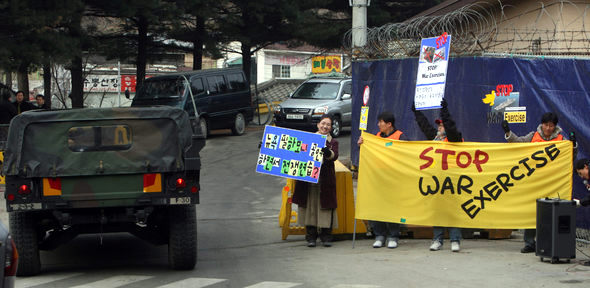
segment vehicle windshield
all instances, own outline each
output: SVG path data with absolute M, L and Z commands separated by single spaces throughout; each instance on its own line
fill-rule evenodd
M 337 97 L 340 85 L 336 83 L 315 83 L 305 83 L 299 87 L 292 97 L 294 99 L 334 99 Z
M 184 95 L 185 91 L 184 79 L 180 78 L 163 78 L 159 79 L 150 79 L 145 81 L 136 97 L 136 98 L 141 99 L 162 99 L 179 98 Z

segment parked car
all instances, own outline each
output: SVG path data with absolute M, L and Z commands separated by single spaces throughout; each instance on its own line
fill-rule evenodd
M 155 245 L 168 245 L 168 261 L 171 268 L 181 270 L 194 268 L 197 260 L 197 239 L 196 206 L 199 202 L 200 157 L 199 152 L 206 143 L 200 135 L 194 135 L 186 112 L 178 108 L 158 105 L 158 107 L 81 109 L 46 111 L 36 110 L 18 115 L 11 122 L 4 152 L 3 172 L 6 177 L 5 191 L 6 207 L 10 222 L 10 229 L 20 256 L 17 273 L 20 277 L 39 274 L 42 265 L 39 250 L 52 250 L 66 243 L 80 234 L 91 233 L 128 232 Z
M 208 135 L 209 131 L 215 129 L 231 129 L 234 135 L 244 135 L 247 124 L 253 119 L 253 111 L 250 86 L 242 70 L 238 68 L 225 68 L 223 69 L 209 69 L 175 73 L 157 76 L 146 79 L 138 90 L 132 102 L 131 107 L 142 106 L 164 105 L 178 107 L 185 110 L 189 115 L 193 129 L 202 131 L 204 136 Z
M 3 223 L 0 222 L 0 263 L 4 263 L 4 269 L 0 269 L 0 288 L 13 288 L 14 286 L 18 262 L 18 255 L 17 251 L 16 246 L 10 234 L 6 228 Z
M 352 85 L 352 80 L 348 77 L 319 77 L 309 79 L 300 85 L 288 99 L 275 107 L 274 114 L 274 119 L 277 126 L 302 130 L 316 131 L 320 117 L 324 114 L 330 114 L 333 118 L 333 123 L 332 136 L 337 137 L 341 134 L 342 127 L 351 125 L 351 115 L 352 105 L 351 101 Z

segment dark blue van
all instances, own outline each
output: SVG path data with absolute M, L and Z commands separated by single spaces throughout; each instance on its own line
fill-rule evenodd
M 253 118 L 253 108 L 251 98 L 250 86 L 242 70 L 238 68 L 224 68 L 220 69 L 211 69 L 182 72 L 156 76 L 146 79 L 136 94 L 131 106 L 141 106 L 164 105 L 183 108 L 189 114 L 195 133 L 201 132 L 205 138 L 212 129 L 231 129 L 234 135 L 241 135 L 245 133 L 246 126 Z

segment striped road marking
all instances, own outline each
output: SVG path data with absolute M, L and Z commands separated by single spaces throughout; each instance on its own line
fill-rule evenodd
M 154 277 L 150 276 L 128 275 L 118 275 L 120 276 L 115 276 L 104 279 L 97 281 L 88 283 L 83 285 L 75 286 L 72 288 L 84 288 L 105 287 L 118 287 L 126 285 L 132 283 L 148 279 Z
M 279 282 L 266 281 L 264 281 L 266 282 L 261 282 L 254 285 L 248 286 L 244 288 L 288 288 L 298 286 L 303 284 L 301 283 Z
M 76 277 L 82 275 L 82 273 L 68 273 L 66 274 L 57 274 L 45 275 L 34 277 L 20 277 L 16 278 L 15 283 L 15 288 L 24 288 L 36 286 L 46 284 L 51 282 L 58 281 L 63 279 Z
M 204 287 L 215 284 L 221 282 L 228 280 L 226 279 L 204 278 L 189 278 L 187 279 L 186 279 L 170 283 L 166 285 L 162 286 L 158 286 L 158 287 L 163 288 L 197 288 Z
M 115 287 L 119 287 L 152 278 L 152 276 L 138 275 L 119 275 L 73 287 L 74 288 L 92 288 Z M 49 285 L 53 282 L 55 282 L 69 278 L 74 278 L 83 274 L 81 273 L 69 273 L 65 274 L 56 274 L 25 278 L 17 278 L 15 285 L 16 288 L 24 288 Z M 162 285 L 156 287 L 163 288 L 198 288 L 207 287 L 219 283 L 231 280 L 226 279 L 208 278 L 198 278 L 189 278 Z M 245 287 L 246 288 L 288 288 L 305 285 L 303 283 L 281 282 L 266 281 Z M 331 288 L 377 288 L 382 287 L 375 285 L 351 284 L 339 284 Z
M 382 286 L 372 285 L 352 284 L 340 284 L 332 287 L 333 288 L 379 288 Z

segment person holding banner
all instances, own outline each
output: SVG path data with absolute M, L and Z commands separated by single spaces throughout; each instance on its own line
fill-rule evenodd
M 575 166 L 576 171 L 579 177 L 582 178 L 587 189 L 588 190 L 590 191 L 590 185 L 587 180 L 590 180 L 589 168 L 590 162 L 590 160 L 585 158 L 584 159 L 580 159 L 576 161 Z M 589 206 L 590 204 L 590 194 L 580 200 L 576 199 L 574 199 L 574 200 L 579 207 L 579 205 L 584 206 Z
M 318 236 L 318 227 L 319 229 L 319 236 L 323 246 L 328 247 L 332 246 L 332 237 L 331 233 L 332 229 L 337 226 L 337 215 L 335 209 L 337 208 L 336 189 L 336 176 L 334 162 L 338 157 L 338 141 L 332 138 L 330 134 L 332 127 L 332 118 L 328 115 L 323 115 L 317 125 L 318 129 L 316 133 L 327 136 L 326 145 L 322 150 L 323 156 L 323 161 L 320 170 L 319 180 L 317 184 L 296 180 L 292 202 L 298 205 L 298 220 L 299 224 L 306 227 L 306 239 L 308 247 L 316 247 L 316 243 Z
M 436 119 L 437 129 L 430 125 L 428 120 L 421 111 L 416 110 L 413 104 L 412 109 L 419 127 L 426 137 L 435 141 L 457 142 L 461 142 L 463 141 L 461 133 L 457 130 L 455 122 L 452 119 L 448 110 L 448 104 L 444 97 L 441 102 L 440 119 Z M 447 227 L 451 244 L 451 251 L 456 252 L 460 252 L 461 229 L 456 227 Z M 432 251 L 437 251 L 441 249 L 443 245 L 444 231 L 444 227 L 434 226 L 433 231 L 434 235 L 432 245 L 428 248 Z
M 526 135 L 522 136 L 518 136 L 510 130 L 508 121 L 504 120 L 502 123 L 502 127 L 505 133 L 505 139 L 509 142 L 537 142 L 556 141 L 567 140 L 562 134 L 563 131 L 561 127 L 557 126 L 558 120 L 557 115 L 551 112 L 547 112 L 542 115 L 540 123 L 535 131 L 530 132 Z M 536 251 L 536 243 L 535 239 L 536 233 L 536 229 L 525 229 L 524 238 L 525 246 L 521 249 L 521 253 L 530 253 Z M 572 131 L 571 140 L 573 143 L 573 156 L 575 159 L 577 152 L 577 144 L 575 140 L 575 135 Z
M 369 223 L 375 236 L 375 241 L 373 244 L 373 248 L 382 248 L 385 242 L 388 248 L 392 249 L 397 247 L 400 233 L 400 223 L 393 223 L 377 221 L 369 221 Z M 401 131 L 396 129 L 395 124 L 395 118 L 391 112 L 383 112 L 378 115 L 378 125 L 379 131 L 376 135 L 380 137 L 396 140 L 407 140 Z M 363 142 L 363 139 L 361 135 L 356 143 L 360 146 Z M 387 243 L 385 241 L 387 237 Z

